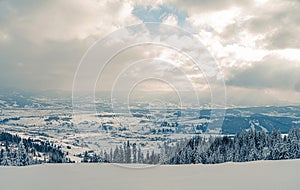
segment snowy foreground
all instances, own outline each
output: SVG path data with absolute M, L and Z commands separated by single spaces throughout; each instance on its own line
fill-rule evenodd
M 169 189 L 175 190 L 183 189 L 187 190 L 198 189 L 205 189 L 256 190 L 283 190 L 299 190 L 300 186 L 300 160 L 284 160 L 282 161 L 264 161 L 245 163 L 228 163 L 217 165 L 188 165 L 166 166 L 158 166 L 142 169 L 131 169 L 109 164 L 63 164 L 43 165 L 19 168 L 15 167 L 0 167 L 0 182 L 1 190 L 15 190 L 19 189 L 28 190 L 85 190 L 108 190 L 112 189 L 133 190 L 144 190 L 149 189 L 165 190 Z

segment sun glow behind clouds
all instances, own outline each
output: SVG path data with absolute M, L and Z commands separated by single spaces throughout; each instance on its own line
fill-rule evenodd
M 192 23 L 194 27 L 208 28 L 205 30 L 212 31 L 216 31 L 217 33 L 221 33 L 224 29 L 227 26 L 236 22 L 240 13 L 240 9 L 236 7 L 226 10 L 220 11 L 213 13 L 201 13 L 190 16 L 187 20 Z

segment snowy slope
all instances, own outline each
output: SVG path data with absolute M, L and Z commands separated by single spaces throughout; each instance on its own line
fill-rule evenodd
M 146 169 L 130 169 L 109 164 L 68 164 L 44 165 L 29 167 L 18 168 L 12 167 L 0 167 L 0 184 L 1 190 L 15 190 L 19 189 L 28 190 L 71 190 L 108 190 L 112 189 L 133 190 L 154 190 L 176 190 L 182 189 L 189 190 L 196 189 L 253 190 L 253 189 L 260 190 L 298 190 L 300 187 L 300 160 L 286 160 L 284 161 L 265 161 L 246 163 L 229 163 L 218 165 L 191 165 L 169 166 L 158 166 Z

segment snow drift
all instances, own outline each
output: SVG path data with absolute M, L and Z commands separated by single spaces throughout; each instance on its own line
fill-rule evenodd
M 188 190 L 197 189 L 206 189 L 255 190 L 275 190 L 277 189 L 298 190 L 300 186 L 300 160 L 283 160 L 279 161 L 263 161 L 244 163 L 228 163 L 216 165 L 165 165 L 142 169 L 132 169 L 109 164 L 51 164 L 23 167 L 0 167 L 0 185 L 2 190 L 14 190 L 18 189 L 33 190 L 65 190 L 69 189 L 76 190 L 106 190 L 113 189 L 136 190 L 150 190 L 156 189 L 171 190 L 184 189 Z

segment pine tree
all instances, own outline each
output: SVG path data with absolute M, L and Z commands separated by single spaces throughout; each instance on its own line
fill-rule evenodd
M 84 154 L 83 158 L 83 162 L 87 163 L 88 161 L 89 163 L 89 156 L 87 151 L 85 151 Z
M 124 154 L 124 150 L 122 146 L 119 147 L 120 155 L 120 159 L 119 157 L 120 163 L 124 163 L 125 161 Z
M 129 141 L 127 141 L 127 144 L 125 146 L 126 151 L 125 152 L 125 162 L 127 163 L 131 163 L 131 149 Z
M 150 161 L 150 154 L 148 149 L 146 155 L 146 159 L 145 163 L 148 163 L 149 165 Z
M 121 159 L 119 158 L 121 158 L 118 146 L 116 146 L 116 147 L 113 154 L 113 162 L 117 163 L 121 163 Z
M 137 163 L 137 150 L 136 143 L 133 143 L 132 151 L 133 159 L 133 163 Z
M 113 151 L 111 147 L 110 151 L 109 162 L 112 163 L 113 161 Z
M 139 146 L 138 153 L 138 163 L 143 163 L 144 157 L 143 159 L 143 154 L 140 147 Z
M 9 153 L 6 148 L 5 150 L 4 148 L 3 155 L 1 163 L 2 166 L 11 166 L 12 164 L 11 160 L 9 156 Z
M 21 140 L 18 145 L 18 148 L 16 156 L 16 161 L 15 165 L 20 166 L 24 166 L 29 165 L 31 164 L 31 160 L 26 150 L 24 145 L 23 140 Z

